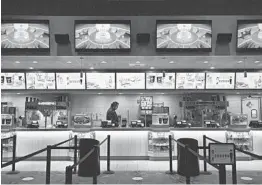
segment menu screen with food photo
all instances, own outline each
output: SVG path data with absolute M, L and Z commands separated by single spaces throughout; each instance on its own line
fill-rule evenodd
M 115 89 L 115 73 L 86 73 L 86 88 L 89 89 Z
M 26 22 L 21 23 L 17 22 L 18 23 L 4 21 L 1 25 L 1 48 L 8 49 L 49 49 L 49 39 L 50 35 L 49 30 L 49 26 L 48 22 L 44 23 L 24 23 Z
M 237 48 L 240 49 L 257 49 L 261 50 L 262 48 L 262 20 L 260 21 L 240 21 L 238 22 L 237 39 Z
M 176 73 L 176 89 L 204 89 L 205 87 L 205 73 Z
M 116 75 L 117 81 L 117 89 L 145 89 L 145 73 L 117 73 L 117 77 Z
M 25 89 L 25 74 L 23 73 L 1 73 L 1 89 Z
M 235 73 L 206 73 L 206 89 L 234 89 L 235 77 Z
M 105 22 L 101 23 L 97 21 L 96 22 L 84 23 L 80 23 L 78 20 L 75 25 L 75 46 L 76 50 L 106 50 L 110 49 L 115 50 L 128 50 L 131 48 L 130 39 L 130 29 L 131 25 L 129 21 L 121 22 L 122 23 Z
M 146 89 L 175 89 L 175 73 L 146 73 Z
M 184 22 L 178 21 L 180 22 L 166 21 L 157 21 L 157 49 L 206 49 L 211 50 L 212 46 L 211 42 L 212 38 L 212 33 L 211 22 L 208 21 L 203 23 Z
M 262 89 L 262 72 L 248 72 L 246 77 L 245 78 L 244 72 L 239 72 L 237 73 L 236 74 L 236 89 Z
M 26 73 L 26 88 L 29 89 L 55 89 L 55 73 L 44 73 L 38 72 L 40 73 Z
M 56 73 L 56 77 L 57 89 L 85 89 L 85 78 L 83 73 L 82 78 L 80 73 Z

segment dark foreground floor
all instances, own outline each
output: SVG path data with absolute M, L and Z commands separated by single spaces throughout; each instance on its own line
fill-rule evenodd
M 176 174 L 174 175 L 168 175 L 163 172 L 117 172 L 111 175 L 101 174 L 98 178 L 98 184 L 185 184 L 185 177 Z M 37 172 L 21 172 L 15 175 L 10 175 L 3 171 L 1 177 L 1 184 L 45 184 L 45 172 Z M 262 184 L 262 172 L 256 172 L 254 171 L 250 172 L 246 172 L 242 171 L 238 173 L 238 184 Z M 202 175 L 195 177 L 191 177 L 191 184 L 219 184 L 218 173 L 214 171 L 211 175 Z M 51 184 L 64 184 L 65 180 L 65 174 L 62 172 L 51 172 Z M 77 175 L 73 175 L 73 184 L 92 184 L 92 178 L 78 177 Z M 227 183 L 231 184 L 232 182 L 231 172 L 227 172 Z M 32 177 L 35 179 L 28 181 L 21 180 L 26 177 Z M 133 180 L 134 177 L 142 177 L 142 180 Z M 241 179 L 241 177 L 249 177 L 245 180 Z

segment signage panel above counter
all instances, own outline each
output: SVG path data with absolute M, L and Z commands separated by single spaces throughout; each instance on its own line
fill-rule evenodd
M 55 89 L 55 73 L 44 73 L 38 72 L 40 73 L 35 72 L 37 73 L 26 73 L 26 88 L 29 89 Z
M 145 73 L 116 73 L 117 87 L 117 89 L 145 89 Z
M 223 73 L 206 73 L 206 89 L 234 89 L 235 77 L 235 73 L 225 73 L 221 72 Z
M 176 89 L 204 89 L 205 87 L 205 73 L 176 73 Z
M 146 89 L 175 89 L 175 73 L 155 73 L 151 72 L 153 73 L 146 73 Z
M 245 76 L 244 72 L 237 72 L 236 75 L 236 89 L 262 89 L 262 72 L 247 72 L 246 77 Z
M 85 89 L 85 78 L 83 73 L 82 78 L 80 73 L 56 73 L 56 77 L 57 89 Z
M 115 89 L 115 73 L 86 73 L 86 89 Z
M 1 73 L 1 89 L 25 89 L 25 73 Z

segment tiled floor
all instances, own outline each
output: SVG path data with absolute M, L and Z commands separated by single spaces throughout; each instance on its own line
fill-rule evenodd
M 111 169 L 115 171 L 166 171 L 169 169 L 169 165 L 168 161 L 150 161 L 146 160 L 132 161 L 117 160 L 115 161 L 111 161 Z M 46 163 L 43 161 L 24 161 L 16 164 L 16 169 L 19 171 L 45 171 Z M 252 161 L 238 161 L 237 164 L 237 170 L 240 171 L 262 171 L 262 160 L 254 160 Z M 65 167 L 69 165 L 72 165 L 73 161 L 52 161 L 51 166 L 51 170 L 54 171 L 65 171 Z M 102 160 L 100 164 L 102 172 L 106 169 L 106 161 Z M 176 170 L 177 168 L 177 162 L 175 159 L 173 162 L 173 169 Z M 208 171 L 218 171 L 212 167 L 208 164 Z M 3 168 L 2 171 L 10 171 L 11 167 L 10 165 L 9 167 Z M 201 160 L 199 163 L 200 166 L 200 170 L 203 170 L 203 163 Z M 231 172 L 231 167 L 227 165 L 227 170 Z

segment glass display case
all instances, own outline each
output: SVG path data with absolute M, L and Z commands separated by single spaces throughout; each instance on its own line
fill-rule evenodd
M 159 159 L 163 158 L 164 159 L 168 157 L 169 155 L 169 136 L 170 134 L 173 139 L 174 137 L 174 136 L 172 132 L 163 130 L 158 130 L 154 131 L 149 131 L 148 134 L 148 152 L 150 159 L 152 159 L 153 160 L 158 158 Z M 172 151 L 174 151 L 174 145 L 172 140 Z
M 13 140 L 12 138 L 10 139 L 0 141 L 3 143 L 1 143 L 3 147 L 3 158 L 5 161 L 5 159 L 9 160 L 12 156 L 13 148 Z M 12 137 L 12 136 L 16 134 L 13 132 L 1 132 L 1 139 Z
M 253 136 L 252 131 L 249 130 L 251 129 L 246 129 L 242 130 L 238 129 L 239 130 L 228 130 L 226 133 L 226 139 L 227 143 L 234 143 L 237 148 L 247 151 L 253 151 Z

